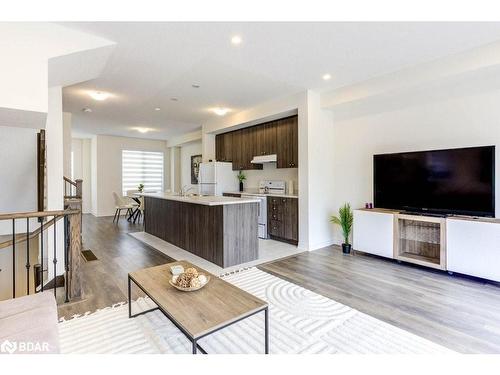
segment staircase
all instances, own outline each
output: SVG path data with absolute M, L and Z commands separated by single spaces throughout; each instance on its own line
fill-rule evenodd
M 46 174 L 46 154 L 45 131 L 41 130 L 37 135 L 37 211 L 27 212 L 0 213 L 0 223 L 8 234 L 9 221 L 12 229 L 9 234 L 0 235 L 0 300 L 14 298 L 40 292 L 49 289 L 53 290 L 56 300 L 67 302 L 82 297 L 81 263 L 82 237 L 82 180 L 73 181 L 67 177 L 63 177 L 64 191 L 64 210 L 46 210 L 46 187 L 47 183 Z M 65 290 L 60 290 L 61 285 Z

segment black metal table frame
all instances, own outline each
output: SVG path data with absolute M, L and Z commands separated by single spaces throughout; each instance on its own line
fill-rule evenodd
M 140 211 L 141 202 L 139 198 L 132 196 L 130 196 L 128 197 L 135 201 L 138 205 L 133 211 L 132 209 L 129 216 L 126 220 L 130 222 L 133 218 L 133 223 L 135 223 L 139 215 Z
M 269 316 L 268 305 L 247 315 L 241 317 L 234 321 L 232 321 L 195 338 L 190 335 L 168 312 L 161 308 L 155 299 L 140 285 L 132 278 L 128 274 L 128 306 L 129 318 L 133 318 L 153 311 L 159 310 L 179 329 L 192 344 L 192 354 L 197 354 L 198 349 L 203 354 L 208 354 L 198 343 L 199 340 L 207 336 L 241 321 L 263 311 L 265 314 L 265 354 L 269 354 Z M 149 297 L 158 307 L 150 309 L 132 315 L 131 285 L 131 281 Z

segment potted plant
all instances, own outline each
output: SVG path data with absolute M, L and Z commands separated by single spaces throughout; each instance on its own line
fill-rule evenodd
M 351 250 L 351 245 L 349 241 L 350 234 L 352 230 L 353 220 L 353 213 L 349 203 L 345 203 L 339 210 L 339 216 L 332 215 L 330 221 L 335 224 L 339 225 L 341 227 L 344 239 L 344 243 L 342 243 L 342 250 L 344 254 L 349 254 Z
M 144 188 L 144 184 L 140 183 L 138 186 L 138 190 L 141 194 L 143 192 Z
M 239 191 L 242 192 L 243 192 L 243 181 L 246 180 L 246 177 L 242 170 L 240 170 L 237 176 L 237 177 L 239 181 Z

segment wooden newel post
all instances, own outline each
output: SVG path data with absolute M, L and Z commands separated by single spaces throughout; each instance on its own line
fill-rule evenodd
M 69 266 L 68 279 L 68 292 L 70 300 L 82 298 L 83 294 L 82 285 L 82 264 L 81 255 L 82 245 L 81 230 L 82 222 L 80 213 L 68 215 L 69 225 L 69 233 L 70 241 L 68 255 Z M 81 200 L 73 199 L 68 204 L 70 209 L 81 210 Z
M 75 192 L 76 197 L 81 198 L 82 198 L 82 186 L 83 180 L 81 179 L 77 179 L 75 180 L 76 186 L 76 194 Z

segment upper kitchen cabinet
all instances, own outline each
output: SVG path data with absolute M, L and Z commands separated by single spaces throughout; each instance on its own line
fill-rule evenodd
M 277 130 L 277 137 L 278 141 L 277 146 L 277 168 L 298 168 L 298 116 L 292 116 L 278 121 Z
M 232 170 L 245 170 L 247 165 L 245 158 L 244 151 L 242 146 L 244 142 L 243 137 L 242 139 L 243 134 L 241 130 L 237 130 L 239 131 L 234 131 L 230 133 L 225 134 L 232 134 L 231 139 L 232 137 Z
M 230 133 L 225 133 L 216 135 L 216 160 L 218 161 L 229 162 L 233 161 L 233 132 L 228 132 Z
M 256 154 L 253 156 L 269 155 L 277 153 L 277 145 L 278 141 L 277 136 L 277 127 L 278 121 L 271 122 L 255 126 L 257 134 L 256 139 Z
M 277 168 L 298 168 L 298 126 L 297 115 L 286 118 L 222 134 L 216 135 L 216 159 L 219 161 L 232 161 L 234 170 L 263 169 L 262 164 L 252 164 L 251 161 L 254 156 L 270 155 L 277 154 Z
M 245 128 L 238 131 L 241 132 L 241 142 L 242 156 L 244 167 L 243 169 L 263 169 L 262 164 L 254 164 L 250 162 L 256 154 L 257 156 L 257 145 L 258 127 L 255 126 L 253 127 Z

